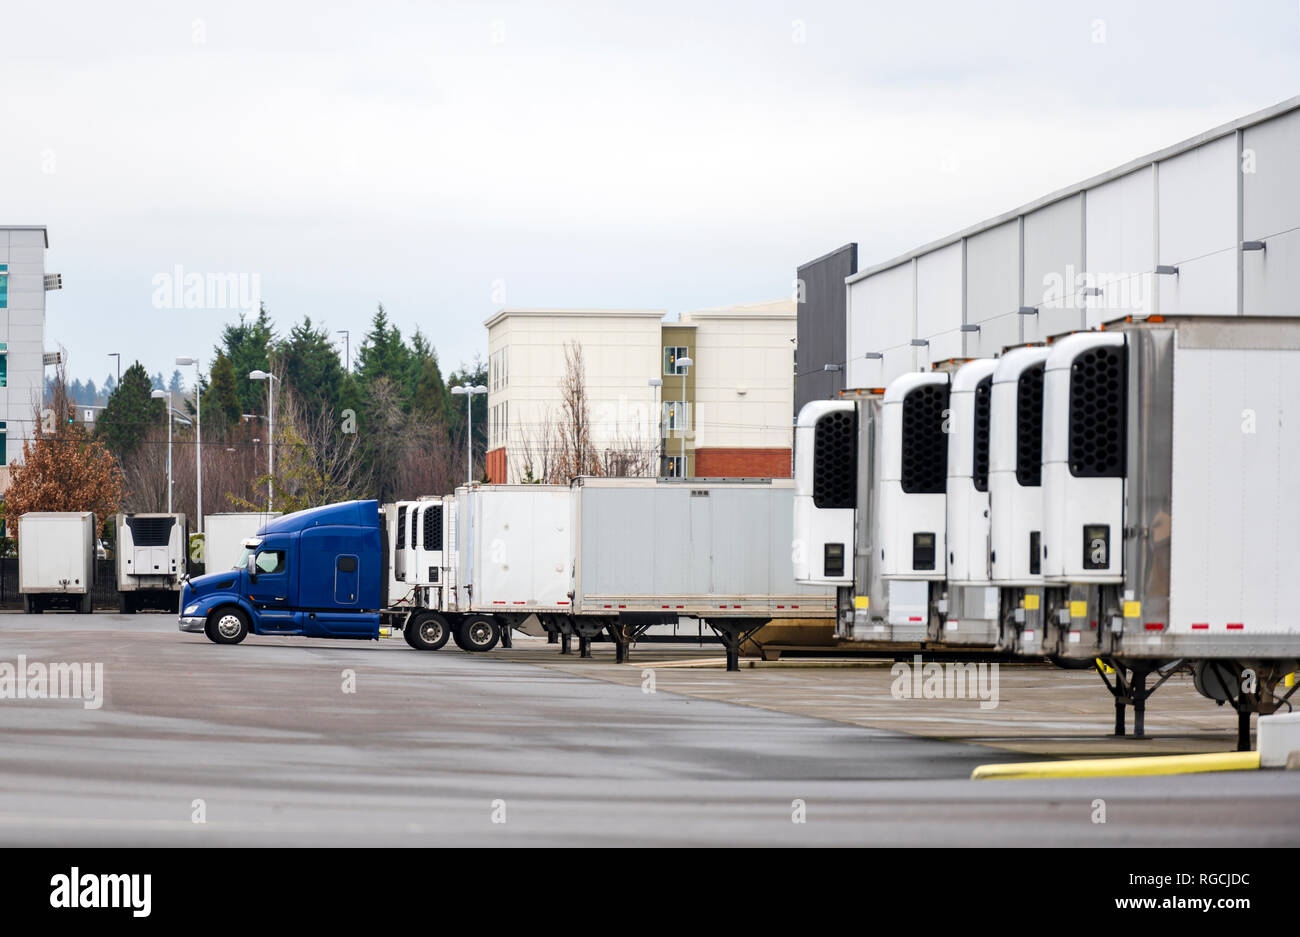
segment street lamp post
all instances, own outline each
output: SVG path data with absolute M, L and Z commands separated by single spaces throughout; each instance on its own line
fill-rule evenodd
M 168 423 L 167 464 L 167 481 L 168 485 L 167 506 L 167 513 L 173 513 L 173 495 L 172 424 L 174 416 L 179 413 L 171 404 L 170 393 L 162 390 L 154 390 L 150 396 L 154 399 L 167 399 Z M 182 416 L 181 422 L 187 425 L 191 423 Z
M 274 422 L 274 383 L 280 380 L 272 373 L 260 370 L 254 370 L 249 373 L 249 380 L 268 380 L 268 411 L 269 417 L 268 440 L 268 512 L 273 509 L 273 484 Z
M 678 415 L 684 419 L 686 410 L 686 379 L 689 368 L 693 365 L 693 359 L 687 355 L 677 359 L 677 368 L 682 377 L 682 412 Z M 679 433 L 681 440 L 681 477 L 687 477 L 687 464 L 685 446 L 686 439 L 684 427 L 679 426 Z
M 120 353 L 108 353 L 107 356 L 116 358 L 117 383 L 120 384 L 121 379 L 120 364 L 120 360 L 121 356 Z
M 342 334 L 345 339 L 345 373 L 350 373 L 350 334 L 349 330 L 338 330 L 336 334 Z
M 467 483 L 472 485 L 472 400 L 475 395 L 485 394 L 489 391 L 485 385 L 472 386 L 468 385 L 459 385 L 451 388 L 451 394 L 456 395 L 463 395 L 467 397 L 467 414 L 468 418 L 467 427 Z
M 658 419 L 653 421 L 651 425 L 654 441 L 652 449 L 652 460 L 658 458 L 658 451 L 662 438 L 662 413 L 660 412 Z M 652 412 L 661 411 L 658 400 L 659 389 L 663 384 L 662 378 L 656 377 L 648 380 L 648 384 L 652 389 Z M 660 464 L 655 467 L 655 474 L 660 476 L 662 469 L 662 460 L 659 459 Z
M 200 362 L 197 357 L 179 356 L 174 360 L 177 366 L 194 366 L 196 371 L 195 395 L 196 461 L 196 504 L 198 532 L 203 534 L 202 489 L 201 428 L 201 379 Z

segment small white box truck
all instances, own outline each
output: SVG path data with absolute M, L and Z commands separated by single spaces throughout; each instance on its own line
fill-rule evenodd
M 242 552 L 244 540 L 255 536 L 271 520 L 280 516 L 280 512 L 232 512 L 205 515 L 203 557 L 205 573 L 223 571 L 237 567 Z
M 96 547 L 96 520 L 93 512 L 30 512 L 20 516 L 18 522 L 19 586 L 25 613 L 40 613 L 47 609 L 66 608 L 82 614 L 90 613 L 95 575 Z
M 120 611 L 124 614 L 134 613 L 145 606 L 178 613 L 180 593 L 186 578 L 188 553 L 188 530 L 184 513 L 116 514 L 116 569 Z

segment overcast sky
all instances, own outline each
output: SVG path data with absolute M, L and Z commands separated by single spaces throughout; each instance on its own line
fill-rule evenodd
M 208 357 L 230 309 L 157 308 L 155 276 L 174 272 L 252 275 L 281 332 L 304 314 L 359 338 L 380 300 L 406 335 L 418 324 L 434 340 L 446 371 L 486 350 L 485 318 L 501 305 L 691 309 L 788 296 L 797 264 L 854 240 L 864 267 L 1132 158 L 1300 93 L 1300 2 L 892 2 L 580 3 L 252 2 L 4 2 L 0 23 L 0 223 L 49 226 L 48 270 L 64 274 L 64 290 L 47 296 L 46 348 L 66 347 L 72 375 L 101 381 L 111 368 L 110 350 L 170 375 L 177 353 Z

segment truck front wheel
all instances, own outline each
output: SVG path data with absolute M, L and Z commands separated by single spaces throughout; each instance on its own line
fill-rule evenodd
M 225 607 L 216 610 L 209 615 L 205 630 L 207 637 L 216 644 L 237 644 L 243 641 L 249 631 L 248 619 L 243 611 L 235 607 Z
M 426 612 L 413 614 L 404 627 L 404 635 L 409 645 L 418 650 L 434 651 L 442 648 L 448 641 L 451 629 L 446 621 L 441 615 Z
M 499 640 L 500 634 L 499 626 L 493 618 L 485 616 L 469 616 L 460 625 L 457 632 L 457 644 L 466 651 L 475 652 L 486 652 L 495 647 Z

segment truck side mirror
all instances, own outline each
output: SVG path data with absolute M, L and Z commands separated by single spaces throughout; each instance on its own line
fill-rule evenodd
M 250 553 L 246 560 L 246 571 L 251 582 L 256 582 L 257 578 L 256 553 Z

